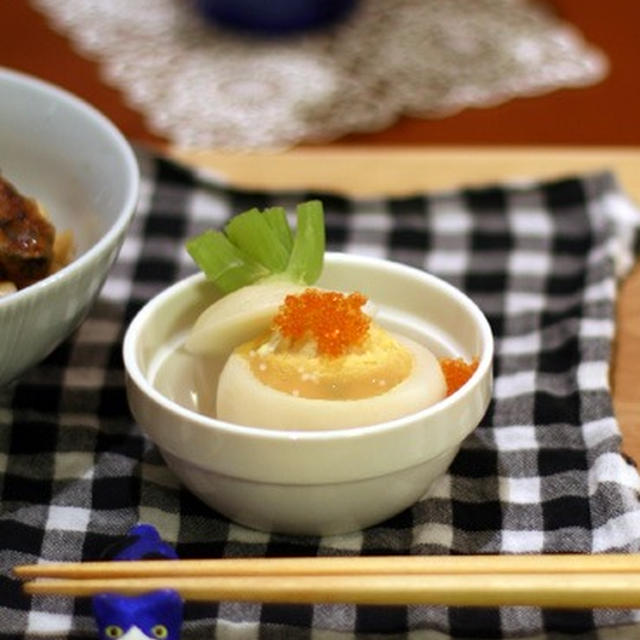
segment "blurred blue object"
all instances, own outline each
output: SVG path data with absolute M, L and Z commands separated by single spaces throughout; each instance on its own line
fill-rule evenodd
M 92 606 L 100 640 L 109 640 L 113 638 L 131 638 L 152 640 L 160 638 L 164 640 L 180 640 L 183 617 L 183 602 L 179 594 L 171 588 L 152 591 L 135 596 L 122 595 L 115 593 L 103 593 L 95 595 L 92 600 Z M 163 541 L 154 526 L 146 524 L 140 524 L 130 528 L 126 535 L 105 550 L 104 557 L 115 560 L 142 560 L 158 558 L 179 559 L 173 547 Z
M 356 4 L 356 0 L 196 0 L 196 5 L 205 18 L 231 28 L 268 35 L 278 35 L 320 28 L 332 24 L 347 15 Z

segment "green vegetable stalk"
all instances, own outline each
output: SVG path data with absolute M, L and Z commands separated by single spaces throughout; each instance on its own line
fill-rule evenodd
M 299 204 L 296 209 L 297 224 L 294 234 L 288 223 L 285 211 L 282 207 L 274 207 L 261 211 L 254 208 L 234 216 L 221 231 L 209 230 L 187 241 L 186 248 L 197 265 L 224 295 L 247 285 L 269 279 L 280 279 L 300 284 L 312 285 L 322 273 L 325 248 L 324 212 L 321 201 L 314 200 Z

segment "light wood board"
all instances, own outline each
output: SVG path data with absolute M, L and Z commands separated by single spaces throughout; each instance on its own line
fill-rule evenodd
M 301 148 L 285 152 L 229 153 L 200 150 L 171 150 L 172 155 L 181 161 L 210 171 L 239 187 L 273 189 L 328 189 L 355 196 L 394 195 L 409 193 L 419 190 L 435 190 L 513 180 L 554 178 L 577 173 L 604 170 L 614 171 L 625 191 L 636 203 L 640 203 L 640 148 L 591 148 L 507 147 L 493 148 L 471 147 L 387 148 L 330 147 Z M 615 411 L 623 434 L 623 450 L 640 463 L 640 265 L 636 264 L 629 276 L 620 285 L 617 313 L 617 333 L 612 361 L 611 378 Z

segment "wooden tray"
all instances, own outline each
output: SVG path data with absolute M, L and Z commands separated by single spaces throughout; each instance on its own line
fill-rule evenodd
M 237 186 L 251 188 L 304 188 L 337 190 L 352 195 L 393 195 L 419 190 L 430 190 L 524 178 L 541 179 L 605 169 L 614 171 L 629 196 L 640 204 L 640 148 L 554 148 L 545 147 L 503 148 L 460 147 L 398 148 L 361 148 L 332 146 L 300 149 L 279 153 L 246 154 L 188 150 L 170 150 L 174 157 L 195 166 L 208 169 Z M 617 333 L 612 360 L 611 379 L 615 411 L 623 434 L 623 450 L 640 463 L 640 263 L 620 286 L 617 314 Z

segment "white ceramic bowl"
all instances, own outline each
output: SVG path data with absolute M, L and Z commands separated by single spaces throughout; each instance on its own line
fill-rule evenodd
M 41 360 L 72 332 L 84 318 L 96 297 L 117 254 L 134 211 L 138 193 L 139 173 L 133 152 L 119 131 L 102 115 L 83 101 L 60 89 L 31 77 L 0 68 L 0 172 L 24 195 L 37 199 L 48 212 L 58 230 L 72 229 L 77 250 L 74 260 L 66 267 L 33 285 L 0 298 L 0 385 L 10 381 Z
M 237 426 L 197 412 L 194 397 L 206 408 L 206 396 L 210 388 L 213 400 L 215 380 L 204 381 L 192 357 L 178 349 L 199 313 L 217 298 L 213 285 L 198 274 L 176 284 L 150 301 L 136 316 L 127 331 L 123 347 L 130 407 L 137 421 L 160 450 L 168 465 L 188 488 L 210 506 L 238 523 L 263 530 L 297 534 L 330 535 L 359 529 L 378 523 L 417 502 L 434 480 L 445 472 L 463 440 L 480 422 L 491 397 L 493 341 L 488 322 L 476 305 L 456 288 L 429 274 L 397 263 L 345 254 L 328 253 L 319 286 L 346 291 L 361 291 L 378 306 L 377 322 L 428 345 L 439 356 L 479 357 L 479 365 L 473 376 L 457 393 L 418 413 L 374 426 L 324 431 L 283 431 Z M 169 380 L 161 375 L 168 353 L 173 353 Z

